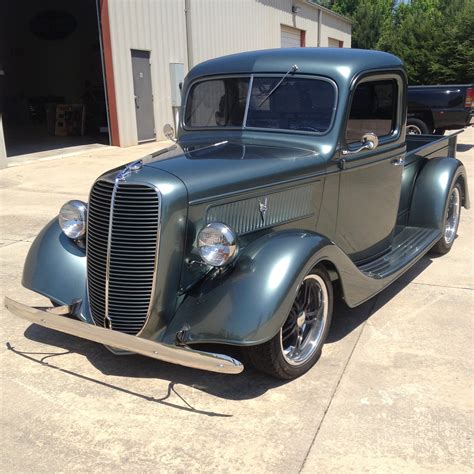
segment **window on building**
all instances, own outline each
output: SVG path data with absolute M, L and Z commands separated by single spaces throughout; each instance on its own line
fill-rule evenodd
M 353 96 L 350 113 L 345 136 L 347 144 L 360 141 L 363 134 L 369 132 L 373 132 L 380 138 L 392 134 L 395 128 L 396 122 L 397 95 L 398 91 L 396 80 L 383 80 L 377 81 L 365 82 L 357 86 Z

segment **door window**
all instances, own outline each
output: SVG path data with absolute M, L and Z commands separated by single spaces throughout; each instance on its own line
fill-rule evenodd
M 362 83 L 357 86 L 353 96 L 350 113 L 347 125 L 345 137 L 347 143 L 359 142 L 364 134 L 368 132 L 373 132 L 380 138 L 388 136 L 392 134 L 396 127 L 396 115 L 398 88 L 396 80 L 385 80 L 366 82 Z

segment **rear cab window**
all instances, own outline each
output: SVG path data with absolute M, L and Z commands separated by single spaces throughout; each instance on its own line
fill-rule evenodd
M 388 137 L 395 133 L 397 122 L 398 85 L 396 79 L 388 79 L 384 80 L 370 81 L 361 83 L 357 86 L 354 92 L 345 133 L 345 139 L 347 144 L 359 142 L 364 134 L 368 132 L 373 132 L 380 138 Z

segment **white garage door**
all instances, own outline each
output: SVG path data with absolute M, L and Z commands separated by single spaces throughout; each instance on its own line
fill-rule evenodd
M 338 40 L 330 37 L 328 39 L 328 47 L 337 48 L 342 47 L 341 43 L 342 42 Z
M 284 48 L 301 47 L 301 30 L 283 25 L 281 25 L 281 47 Z

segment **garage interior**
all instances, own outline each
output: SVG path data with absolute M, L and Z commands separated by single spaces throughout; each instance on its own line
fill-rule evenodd
M 96 0 L 18 0 L 14 2 L 3 2 L 0 17 L 0 89 L 6 152 L 8 158 L 26 154 L 30 156 L 76 151 L 92 145 L 109 145 L 106 99 L 102 66 L 101 48 L 98 25 Z

